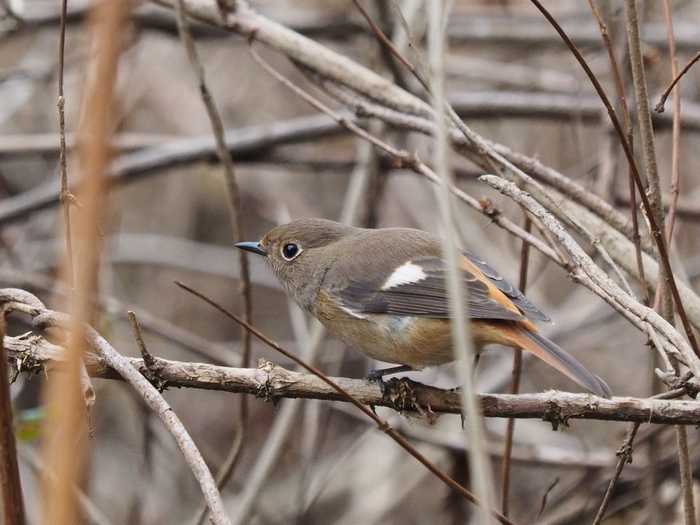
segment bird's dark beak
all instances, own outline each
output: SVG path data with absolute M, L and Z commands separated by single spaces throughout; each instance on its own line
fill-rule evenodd
M 263 249 L 259 242 L 241 242 L 234 245 L 237 246 L 235 247 L 260 255 L 265 256 L 269 253 L 264 249 Z

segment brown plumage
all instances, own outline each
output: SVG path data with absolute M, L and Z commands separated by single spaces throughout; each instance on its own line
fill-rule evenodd
M 329 330 L 349 346 L 373 358 L 418 369 L 454 361 L 446 280 L 446 265 L 442 253 L 442 240 L 426 232 L 406 228 L 362 229 L 320 219 L 303 219 L 280 226 L 267 233 L 259 243 L 238 243 L 238 247 L 262 255 L 296 303 L 319 319 Z M 463 271 L 465 297 L 473 340 L 478 349 L 492 343 L 528 350 L 597 396 L 612 397 L 608 386 L 555 344 L 542 336 L 526 317 L 549 322 L 549 318 L 541 312 L 521 293 L 485 262 L 465 251 L 459 263 Z

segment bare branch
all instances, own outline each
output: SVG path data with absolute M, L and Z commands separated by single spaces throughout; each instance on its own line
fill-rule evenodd
M 585 394 L 549 391 L 536 394 L 480 394 L 480 401 L 485 417 L 532 419 L 543 419 L 557 428 L 571 419 L 585 419 L 667 424 L 699 425 L 700 419 L 696 401 L 688 401 L 618 397 L 608 400 Z M 345 397 L 316 376 L 287 370 L 263 359 L 255 369 L 224 367 L 203 363 L 181 362 L 156 358 L 159 384 L 166 388 L 192 388 L 250 394 L 269 401 L 276 401 L 282 398 L 320 399 L 330 401 L 348 401 Z M 460 414 L 461 408 L 459 392 L 431 387 L 406 379 L 393 378 L 387 381 L 388 393 L 383 400 L 379 386 L 374 382 L 339 377 L 331 379 L 362 403 L 369 406 L 385 406 L 407 414 L 433 419 L 440 414 Z M 9 360 L 22 372 L 33 374 L 43 370 L 61 370 L 65 356 L 63 349 L 36 335 L 4 338 Z M 91 378 L 120 379 L 119 375 L 96 356 L 92 354 L 86 362 Z M 122 358 L 142 374 L 150 373 L 141 358 Z M 682 394 L 682 390 L 671 395 Z

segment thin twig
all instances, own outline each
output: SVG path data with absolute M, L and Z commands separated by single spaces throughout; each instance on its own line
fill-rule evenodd
M 476 145 L 478 152 L 491 171 L 495 173 L 499 172 L 498 167 L 495 162 L 487 153 L 478 141 L 474 142 L 473 137 L 466 129 L 466 125 L 461 120 L 445 98 L 434 92 L 428 84 L 418 73 L 404 56 L 391 44 L 389 49 L 399 60 L 407 66 L 431 96 L 434 107 L 434 114 L 437 123 L 439 115 L 443 113 L 442 109 L 445 108 L 447 113 L 454 123 L 464 134 L 467 139 L 472 141 Z M 371 20 L 367 13 L 362 9 L 357 0 L 353 0 L 370 24 L 382 43 L 389 42 L 387 38 L 377 26 Z M 440 28 L 444 27 L 444 20 L 440 19 Z M 435 72 L 432 71 L 433 83 L 435 83 Z M 437 98 L 440 98 L 440 104 L 435 103 Z M 429 6 L 433 7 L 432 2 Z
M 670 87 L 673 91 L 673 108 L 671 179 L 670 200 L 666 228 L 666 238 L 670 247 L 673 241 L 673 232 L 676 218 L 680 188 L 680 172 L 679 167 L 681 95 L 679 87 Z M 685 520 L 685 525 L 696 525 L 696 515 L 691 464 L 688 447 L 687 433 L 685 428 L 677 425 L 675 429 L 677 442 L 681 487 Z M 671 8 L 668 0 L 662 0 L 668 36 L 671 73 L 674 78 L 671 86 L 675 86 L 680 79 L 683 73 L 678 74 L 678 66 Z M 665 92 L 656 108 L 657 111 L 663 111 L 663 104 L 669 92 Z
M 159 416 L 178 445 L 199 484 L 211 510 L 211 518 L 213 523 L 219 525 L 230 525 L 221 497 L 208 468 L 192 439 L 173 410 L 149 381 L 136 369 L 132 365 L 129 360 L 121 355 L 98 334 L 92 327 L 84 325 L 86 342 L 105 364 L 114 370 L 131 385 L 151 409 Z M 59 327 L 64 328 L 75 322 L 73 318 L 64 314 L 44 310 L 34 311 L 33 321 L 36 327 Z M 145 368 L 144 372 L 148 373 L 149 369 Z
M 135 314 L 133 311 L 128 311 L 127 313 L 137 345 L 145 366 L 148 372 L 146 376 L 147 379 L 152 382 L 157 381 L 157 361 L 151 353 L 148 350 L 142 335 L 140 327 Z
M 669 245 L 672 243 L 674 228 L 677 214 L 680 191 L 680 170 L 679 166 L 680 158 L 680 140 L 681 96 L 680 89 L 674 87 L 684 73 L 678 74 L 678 61 L 673 30 L 673 24 L 670 5 L 668 0 L 663 0 L 664 11 L 667 28 L 669 43 L 669 51 L 671 66 L 671 74 L 675 77 L 670 88 L 673 92 L 673 108 L 672 141 L 671 176 L 670 195 L 666 228 L 666 238 Z
M 65 101 L 63 88 L 63 84 L 65 56 L 65 39 L 67 8 L 67 4 L 68 0 L 61 0 L 61 9 L 59 47 L 58 80 L 58 99 L 57 104 L 59 115 L 59 134 L 60 140 L 59 155 L 59 159 L 61 178 L 61 186 L 60 199 L 63 209 L 63 214 L 66 242 L 66 250 L 67 264 L 66 272 L 69 285 L 72 286 L 74 277 L 73 248 L 70 221 L 70 208 L 76 198 L 69 192 L 67 174 L 65 116 Z
M 613 493 L 625 464 L 632 462 L 633 444 L 636 435 L 642 423 L 633 423 L 629 428 L 623 444 L 617 452 L 618 460 L 616 467 L 596 516 L 592 525 L 600 525 L 611 500 Z
M 664 91 L 661 96 L 659 101 L 655 107 L 655 110 L 660 113 L 664 112 L 664 108 L 665 102 L 668 96 L 675 86 L 680 80 L 699 59 L 700 61 L 700 52 L 697 52 L 695 56 L 689 61 L 680 73 L 674 74 L 674 78 L 667 88 Z
M 502 504 L 501 511 L 504 516 L 508 516 L 509 512 L 509 498 L 510 476 L 511 458 L 515 425 L 515 419 L 511 417 L 508 421 L 505 436 L 503 459 L 501 471 L 501 484 Z M 511 376 L 511 381 L 509 389 L 509 394 L 514 395 L 518 393 L 519 389 L 522 370 L 523 352 L 520 348 L 513 349 L 513 364 Z M 519 288 L 522 293 L 526 293 L 528 267 L 529 265 L 529 243 L 523 242 L 521 246 L 521 250 L 519 284 Z M 526 212 L 523 223 L 523 230 L 529 232 L 532 225 L 532 220 Z
M 620 102 L 624 120 L 630 134 L 632 125 L 626 98 L 623 82 L 614 52 L 607 26 L 604 22 L 593 0 L 589 0 L 589 4 L 599 26 L 602 39 L 607 52 L 613 74 L 615 85 Z
M 610 39 L 607 27 L 599 13 L 593 0 L 589 0 L 590 7 L 599 25 L 604 44 L 607 51 L 619 100 L 625 125 L 627 129 L 626 136 L 631 150 L 633 147 L 633 128 L 621 75 Z M 634 178 L 631 166 L 628 170 L 629 188 L 631 206 L 632 234 L 631 238 L 634 244 L 638 271 L 637 275 L 642 286 L 642 296 L 644 304 L 649 306 L 650 302 L 648 287 L 642 257 L 641 237 L 639 233 L 639 228 L 636 205 L 636 192 Z
M 285 403 L 278 412 L 262 447 L 256 457 L 255 463 L 247 473 L 245 486 L 238 496 L 236 513 L 232 518 L 233 525 L 246 525 L 251 519 L 250 515 L 268 480 L 275 467 L 279 465 L 280 458 L 286 450 L 285 445 L 302 406 L 300 403 Z M 304 347 L 302 356 L 305 361 L 313 362 L 322 345 L 324 330 L 315 328 L 312 333 L 307 346 Z M 264 389 L 260 389 L 257 393 L 262 393 Z M 322 328 L 319 322 L 316 327 Z M 326 387 L 326 383 L 320 382 Z
M 223 167 L 228 199 L 229 214 L 233 233 L 233 243 L 243 242 L 243 216 L 240 191 L 235 175 L 232 157 L 226 146 L 222 119 L 206 83 L 204 69 L 199 58 L 186 16 L 183 0 L 176 0 L 176 20 L 179 34 L 185 46 L 190 63 L 197 77 L 201 96 L 209 117 L 216 143 L 217 154 Z M 236 414 L 236 433 L 228 454 L 217 475 L 217 487 L 221 488 L 229 481 L 244 445 L 248 424 L 248 403 L 247 396 L 241 396 Z M 252 299 L 250 277 L 247 254 L 242 250 L 237 255 L 239 264 L 238 295 L 242 304 L 242 318 L 249 322 L 252 315 Z M 251 343 L 251 335 L 247 330 L 241 329 L 241 366 L 247 367 L 250 361 Z M 201 522 L 206 511 L 206 507 L 201 505 L 195 522 Z
M 352 0 L 354 4 L 368 23 L 375 34 L 381 45 L 385 46 L 391 53 L 394 56 L 411 72 L 427 92 L 431 92 L 430 87 L 417 70 L 403 54 L 395 47 L 391 41 L 383 32 L 371 18 L 367 12 L 358 1 L 360 0 Z
M 415 0 L 412 2 L 404 2 L 400 4 L 398 0 L 391 0 L 392 5 L 398 21 L 404 31 L 406 40 L 405 45 L 412 51 L 415 58 L 424 72 L 430 71 L 425 61 L 422 53 L 421 53 L 412 29 L 424 20 L 423 13 L 423 3 L 419 0 Z M 407 10 L 408 16 L 404 16 L 403 8 Z M 402 46 L 396 46 L 400 53 Z M 395 37 L 399 36 L 398 32 Z

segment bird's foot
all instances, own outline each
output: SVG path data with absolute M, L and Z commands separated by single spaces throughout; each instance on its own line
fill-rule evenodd
M 400 366 L 392 367 L 383 369 L 373 370 L 364 378 L 364 380 L 377 382 L 380 388 L 382 395 L 380 400 L 380 404 L 384 403 L 386 392 L 386 385 L 383 379 L 383 376 L 403 372 L 409 372 L 414 370 L 410 365 L 402 365 Z

